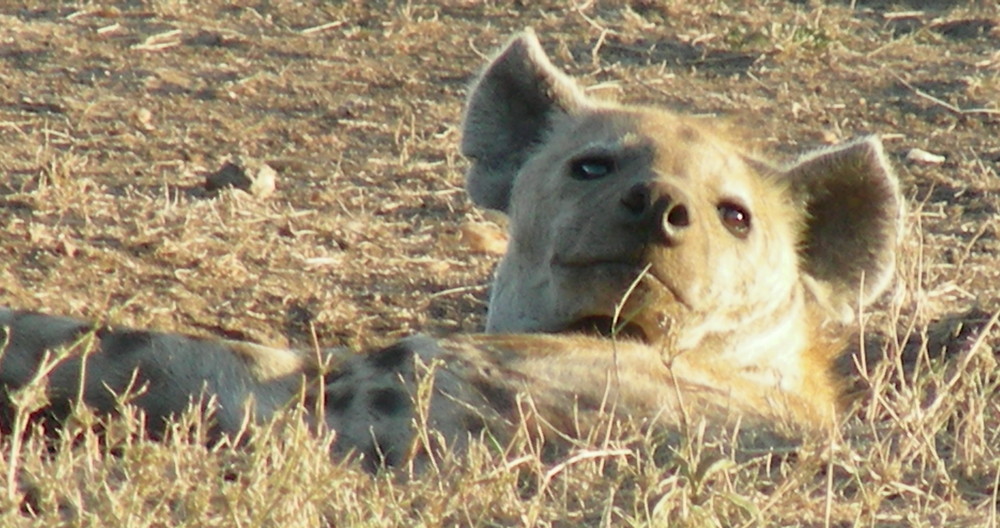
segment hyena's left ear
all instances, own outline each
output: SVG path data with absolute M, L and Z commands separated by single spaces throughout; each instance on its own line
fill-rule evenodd
M 571 114 L 588 105 L 588 99 L 572 79 L 552 65 L 539 43 L 533 31 L 528 29 L 511 40 L 490 63 L 473 86 L 467 104 L 462 132 L 461 151 L 472 163 L 467 176 L 467 185 L 470 196 L 478 205 L 502 211 L 507 211 L 513 181 L 535 146 L 543 142 L 557 114 Z
M 786 170 L 786 176 L 791 183 L 791 190 L 798 207 L 805 213 L 805 229 L 800 250 L 804 271 L 818 283 L 827 303 L 845 317 L 850 317 L 854 309 L 871 301 L 889 285 L 894 271 L 896 249 L 901 227 L 902 205 L 897 180 L 884 155 L 881 142 L 875 135 L 808 154 Z

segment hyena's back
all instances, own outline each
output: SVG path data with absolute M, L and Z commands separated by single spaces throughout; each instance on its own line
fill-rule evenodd
M 10 396 L 33 380 L 40 371 L 51 369 L 45 382 L 47 402 L 40 411 L 43 416 L 60 420 L 69 413 L 74 402 L 82 401 L 100 414 L 115 413 L 126 400 L 145 412 L 148 432 L 154 436 L 161 434 L 171 420 L 190 408 L 192 404 L 211 405 L 213 434 L 230 434 L 239 431 L 246 419 L 256 420 L 284 407 L 298 393 L 310 359 L 294 352 L 226 341 L 208 340 L 173 334 L 99 326 L 74 319 L 0 308 L 0 342 L 4 346 L 0 362 L 0 385 L 3 391 L 3 429 L 9 429 L 14 403 Z
M 583 336 L 522 335 L 466 335 L 437 340 L 416 336 L 371 353 L 342 356 L 330 372 L 322 373 L 316 360 L 307 354 L 237 342 L 200 339 L 174 334 L 96 326 L 73 319 L 0 308 L 0 383 L 3 426 L 9 431 L 13 395 L 45 368 L 48 404 L 40 410 L 43 417 L 61 421 L 79 400 L 99 414 L 115 414 L 125 402 L 145 413 L 147 432 L 156 437 L 193 404 L 210 409 L 212 438 L 239 433 L 247 422 L 263 422 L 305 397 L 306 415 L 337 431 L 336 452 L 357 452 L 373 467 L 421 459 L 426 448 L 460 449 L 471 438 L 484 436 L 504 444 L 518 431 L 549 437 L 588 437 L 602 421 L 601 416 L 627 418 L 676 430 L 690 419 L 692 426 L 707 418 L 721 426 L 740 419 L 747 424 L 779 426 L 763 428 L 782 435 L 781 419 L 816 411 L 809 403 L 773 390 L 734 383 L 721 387 L 701 381 L 705 374 L 669 367 L 657 359 L 656 349 L 642 343 Z M 424 424 L 429 436 L 417 438 Z M 314 413 L 322 408 L 323 419 Z

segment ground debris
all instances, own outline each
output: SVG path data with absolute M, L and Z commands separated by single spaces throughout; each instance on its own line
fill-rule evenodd
M 244 168 L 230 161 L 226 161 L 217 171 L 206 175 L 204 187 L 207 192 L 214 192 L 228 188 L 236 188 L 245 190 L 249 190 L 254 181 L 248 177 Z
M 932 153 L 918 148 L 914 148 L 909 150 L 906 156 L 906 160 L 912 163 L 924 165 L 939 165 L 946 161 L 946 157 L 938 154 Z
M 275 191 L 277 173 L 274 168 L 265 163 L 243 163 L 239 161 L 227 160 L 218 170 L 206 175 L 204 185 L 205 190 L 212 193 L 231 188 L 240 189 L 260 198 L 264 198 L 271 195 Z M 247 172 L 255 174 L 252 178 Z M 258 165 L 254 171 L 253 165 Z

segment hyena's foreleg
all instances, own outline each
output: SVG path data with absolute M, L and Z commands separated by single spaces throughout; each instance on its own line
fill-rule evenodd
M 115 414 L 125 401 L 145 414 L 147 432 L 155 437 L 161 435 L 174 419 L 194 405 L 208 405 L 204 410 L 211 416 L 210 433 L 215 437 L 239 433 L 248 421 L 261 422 L 287 406 L 299 394 L 306 377 L 315 375 L 314 361 L 304 354 L 252 345 L 138 330 L 108 328 L 66 318 L 0 308 L 0 342 L 5 346 L 0 361 L 0 388 L 3 392 L 3 426 L 9 428 L 13 407 L 10 395 L 24 387 L 45 368 L 47 402 L 38 415 L 47 422 L 57 424 L 67 417 L 76 403 L 83 403 L 99 414 Z

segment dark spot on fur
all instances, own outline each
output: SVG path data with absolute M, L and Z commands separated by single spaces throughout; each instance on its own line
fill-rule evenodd
M 595 412 L 605 410 L 609 407 L 608 403 L 601 398 L 598 398 L 592 395 L 586 394 L 577 394 L 575 397 L 575 403 L 578 409 Z
M 337 367 L 336 370 L 329 372 L 324 374 L 324 379 L 326 384 L 330 384 L 349 376 L 353 375 L 353 369 L 349 366 L 345 366 L 341 367 Z
M 392 388 L 384 388 L 373 391 L 370 402 L 371 409 L 377 413 L 384 415 L 391 416 L 397 415 L 406 409 L 409 399 L 402 391 Z
M 393 345 L 371 353 L 368 358 L 370 364 L 377 369 L 385 371 L 397 369 L 403 362 L 412 357 L 413 353 L 409 347 L 401 343 L 397 343 Z
M 154 334 L 150 332 L 141 330 L 114 330 L 106 328 L 102 328 L 97 331 L 97 337 L 100 339 L 102 351 L 110 356 L 118 356 L 127 355 L 137 350 L 149 346 L 153 339 Z
M 480 378 L 472 380 L 472 384 L 482 395 L 496 411 L 502 414 L 506 414 L 514 410 L 516 406 L 515 394 L 512 390 L 502 387 L 490 382 L 489 380 Z
M 471 412 L 463 413 L 460 417 L 462 427 L 468 432 L 475 436 L 477 435 L 486 429 L 486 423 L 483 417 L 478 414 Z
M 92 325 L 84 324 L 80 324 L 74 328 L 71 332 L 71 340 L 74 341 L 79 339 L 94 331 L 94 327 Z
M 339 413 L 345 412 L 349 407 L 353 401 L 354 397 L 354 393 L 348 390 L 341 389 L 339 390 L 330 390 L 328 389 L 324 396 L 325 398 L 325 406 L 327 410 Z

